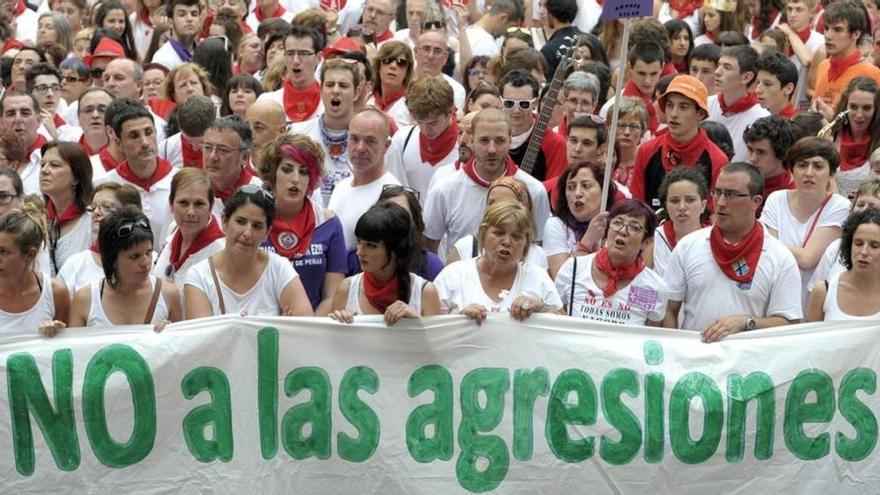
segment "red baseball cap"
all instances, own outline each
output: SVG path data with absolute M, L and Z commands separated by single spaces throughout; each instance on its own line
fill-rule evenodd
M 342 37 L 334 44 L 325 48 L 321 53 L 323 58 L 327 59 L 336 55 L 341 55 L 347 52 L 354 51 L 364 52 L 363 48 L 355 41 L 351 38 L 347 37 Z
M 119 43 L 109 38 L 104 37 L 100 41 L 92 54 L 86 56 L 84 61 L 90 68 L 95 58 L 125 58 L 126 56 L 123 46 Z

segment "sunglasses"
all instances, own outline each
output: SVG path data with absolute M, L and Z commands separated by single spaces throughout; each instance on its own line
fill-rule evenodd
M 106 69 L 100 68 L 95 68 L 90 70 L 90 76 L 94 79 L 101 79 L 105 70 Z
M 152 233 L 151 228 L 147 220 L 140 219 L 133 222 L 129 222 L 122 225 L 117 229 L 117 237 L 120 239 L 125 239 L 130 237 L 134 234 L 136 230 Z
M 440 21 L 429 21 L 422 24 L 422 30 L 436 30 L 445 29 L 447 23 Z
M 88 79 L 82 79 L 77 77 L 71 76 L 63 76 L 60 80 L 64 83 L 70 83 L 68 84 L 79 82 L 84 82 Z
M 382 189 L 382 193 L 391 196 L 396 196 L 403 193 L 408 193 L 415 197 L 416 200 L 419 200 L 420 196 L 420 192 L 416 190 L 409 187 L 393 184 L 385 184 Z
M 382 59 L 381 62 L 384 65 L 388 65 L 392 63 L 396 63 L 398 67 L 404 68 L 409 65 L 409 61 L 402 57 L 393 57 L 389 56 Z
M 513 108 L 518 105 L 522 110 L 529 110 L 537 99 L 520 100 L 508 99 L 503 99 L 502 102 L 504 108 L 509 110 Z

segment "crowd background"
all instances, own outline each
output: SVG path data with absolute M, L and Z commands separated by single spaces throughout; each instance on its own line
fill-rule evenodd
M 159 331 L 169 322 L 220 314 L 328 316 L 346 324 L 359 314 L 382 314 L 390 326 L 402 319 L 460 312 L 480 323 L 490 312 L 505 312 L 519 321 L 541 311 L 612 323 L 688 329 L 710 343 L 735 333 L 805 321 L 880 318 L 880 12 L 874 0 L 655 0 L 653 17 L 634 21 L 628 53 L 620 53 L 624 21 L 600 21 L 600 0 L 126 0 L 0 0 L 0 332 L 57 334 L 69 327 L 150 323 Z M 613 129 L 609 117 L 617 103 L 620 117 Z

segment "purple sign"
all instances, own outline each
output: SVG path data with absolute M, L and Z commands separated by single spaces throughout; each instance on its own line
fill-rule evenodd
M 623 18 L 644 17 L 649 17 L 653 16 L 653 4 L 652 0 L 605 0 L 600 18 L 603 20 L 610 20 Z

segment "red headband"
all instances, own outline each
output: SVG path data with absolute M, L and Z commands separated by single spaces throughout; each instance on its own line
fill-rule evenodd
M 279 147 L 280 154 L 301 164 L 306 166 L 309 172 L 309 183 L 307 187 L 307 196 L 311 196 L 319 180 L 319 172 L 320 168 L 316 157 L 310 152 L 306 150 L 300 149 L 291 144 L 284 144 Z

